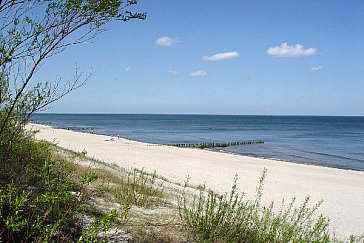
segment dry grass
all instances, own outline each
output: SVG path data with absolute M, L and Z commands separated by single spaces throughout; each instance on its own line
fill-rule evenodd
M 72 162 L 72 176 L 75 180 L 85 175 L 92 173 L 97 174 L 97 180 L 88 186 L 89 202 L 85 207 L 85 211 L 92 214 L 97 214 L 111 209 L 115 209 L 125 207 L 129 208 L 127 222 L 118 226 L 117 234 L 109 234 L 107 240 L 118 242 L 118 240 L 129 242 L 186 242 L 188 239 L 188 232 L 182 223 L 178 213 L 176 198 L 179 190 L 175 190 L 178 186 L 154 173 L 148 173 L 142 170 L 133 170 L 127 171 L 114 165 L 109 165 L 97 160 L 87 157 L 86 153 L 70 151 L 55 146 L 54 155 L 55 159 L 61 163 Z

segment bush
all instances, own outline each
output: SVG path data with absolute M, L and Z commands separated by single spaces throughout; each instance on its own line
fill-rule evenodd
M 285 208 L 282 202 L 282 210 L 277 213 L 273 212 L 273 202 L 267 207 L 261 206 L 261 202 L 263 183 L 267 173 L 265 169 L 261 176 L 255 200 L 246 200 L 243 195 L 238 194 L 236 180 L 235 178 L 230 194 L 221 195 L 210 190 L 206 192 L 204 189 L 200 189 L 199 195 L 193 197 L 192 205 L 188 200 L 188 196 L 184 193 L 178 200 L 178 204 L 180 216 L 188 228 L 200 242 L 330 242 L 330 236 L 328 228 L 330 221 L 321 215 L 315 219 L 314 215 L 321 203 L 321 201 L 312 207 L 309 207 L 309 200 L 308 196 L 299 207 L 294 207 L 295 199 Z
M 86 190 L 88 185 L 98 178 L 96 174 L 92 173 L 83 177 L 77 182 L 69 176 L 72 170 L 72 163 L 59 163 L 53 160 L 51 145 L 45 142 L 37 142 L 25 136 L 17 136 L 16 139 L 12 139 L 10 156 L 2 157 L 0 171 L 1 184 L 0 193 L 0 242 L 33 242 L 56 241 L 72 242 L 78 239 L 84 242 L 92 242 L 96 241 L 98 233 L 109 229 L 115 220 L 116 212 L 108 212 L 95 218 L 87 228 L 81 221 L 82 207 L 88 201 Z

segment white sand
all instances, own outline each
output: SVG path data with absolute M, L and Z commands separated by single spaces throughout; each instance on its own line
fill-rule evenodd
M 190 176 L 190 183 L 196 185 L 206 183 L 208 187 L 221 192 L 229 191 L 235 174 L 239 175 L 238 185 L 240 190 L 245 192 L 249 198 L 254 196 L 259 177 L 264 167 L 268 169 L 268 175 L 265 183 L 263 200 L 267 202 L 273 199 L 279 204 L 284 197 L 288 201 L 297 196 L 298 202 L 302 202 L 305 196 L 310 195 L 313 202 L 324 200 L 319 212 L 331 218 L 331 225 L 338 237 L 346 237 L 351 234 L 364 234 L 364 173 L 355 171 L 337 169 L 291 163 L 215 152 L 197 149 L 180 148 L 167 146 L 161 146 L 122 139 L 114 137 L 114 141 L 110 141 L 110 136 L 97 135 L 52 128 L 48 126 L 31 124 L 27 127 L 41 131 L 36 134 L 36 138 L 56 142 L 59 146 L 76 151 L 86 150 L 88 156 L 110 163 L 114 163 L 124 168 L 143 168 L 147 171 L 153 172 L 155 170 L 161 175 L 175 182 L 182 182 Z

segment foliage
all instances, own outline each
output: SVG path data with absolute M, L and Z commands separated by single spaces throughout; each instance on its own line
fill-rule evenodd
M 137 0 L 39 0 L 5 0 L 0 2 L 0 137 L 5 133 L 12 136 L 7 136 L 9 140 L 1 140 L 0 149 L 6 149 L 17 134 L 9 134 L 16 130 L 20 130 L 31 114 L 44 108 L 51 103 L 61 98 L 68 93 L 81 86 L 90 76 L 76 70 L 74 77 L 70 80 L 65 80 L 56 77 L 53 81 L 43 80 L 35 82 L 34 76 L 44 62 L 49 58 L 63 51 L 69 46 L 91 41 L 104 30 L 103 26 L 112 21 L 128 21 L 132 19 L 143 19 L 147 16 L 143 13 L 131 11 L 132 6 L 137 4 Z
M 163 185 L 158 183 L 156 180 L 156 173 L 149 174 L 141 170 L 134 169 L 127 173 L 127 178 L 119 182 L 117 187 L 113 190 L 119 202 L 139 206 L 148 206 L 157 205 L 161 203 L 164 196 L 164 190 Z
M 119 213 L 115 210 L 111 210 L 110 212 L 107 212 L 100 217 L 99 217 L 92 221 L 92 222 L 88 228 L 84 228 L 81 235 L 78 240 L 81 242 L 99 242 L 100 240 L 99 236 L 100 232 L 106 232 L 110 230 L 115 224 L 115 222 L 118 218 L 122 218 L 126 219 L 126 217 L 128 214 L 129 207 L 124 207 L 124 211 L 121 212 L 123 213 Z
M 78 238 L 83 241 L 88 242 L 94 242 L 100 232 L 108 230 L 114 223 L 117 216 L 125 220 L 128 212 L 124 207 L 119 214 L 115 211 L 108 212 L 95 218 L 88 227 L 83 224 L 79 216 L 84 213 L 83 205 L 87 203 L 87 186 L 97 180 L 97 174 L 93 173 L 85 174 L 77 181 L 72 180 L 69 176 L 73 169 L 71 164 L 57 163 L 52 159 L 50 144 L 43 142 L 36 142 L 28 138 L 24 138 L 14 144 L 12 154 L 17 155 L 12 160 L 8 160 L 5 169 L 1 175 L 0 204 L 0 239 L 7 242 L 22 242 L 32 241 L 36 242 L 53 241 L 70 241 Z M 21 168 L 17 167 L 22 164 Z
M 221 195 L 211 191 L 200 190 L 199 195 L 194 197 L 190 207 L 186 193 L 179 198 L 179 211 L 181 219 L 185 222 L 187 226 L 200 242 L 206 242 L 330 242 L 329 224 L 329 220 L 321 215 L 316 218 L 315 213 L 320 205 L 321 201 L 312 207 L 309 206 L 309 200 L 308 196 L 300 206 L 294 207 L 295 200 L 293 199 L 287 208 L 282 204 L 282 210 L 276 214 L 273 209 L 273 202 L 267 207 L 261 206 L 261 201 L 263 184 L 266 174 L 266 169 L 261 176 L 255 200 L 246 200 L 243 195 L 238 194 L 237 190 L 236 179 L 233 184 L 230 194 Z
M 364 241 L 364 234 L 360 235 L 351 235 L 348 240 L 348 242 L 353 243 L 363 243 Z

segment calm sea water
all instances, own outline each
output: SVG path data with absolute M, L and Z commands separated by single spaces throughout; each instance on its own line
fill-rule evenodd
M 232 146 L 221 149 L 227 152 L 245 155 L 326 166 L 347 169 L 359 170 L 364 171 L 364 117 L 333 117 L 311 116 L 234 116 L 212 115 L 150 115 L 108 114 L 36 114 L 31 118 L 34 122 L 51 125 L 60 128 L 69 128 L 73 130 L 88 132 L 92 131 L 97 134 L 116 135 L 126 138 L 139 141 L 162 144 L 185 143 L 214 142 L 255 140 L 264 140 L 264 144 Z

